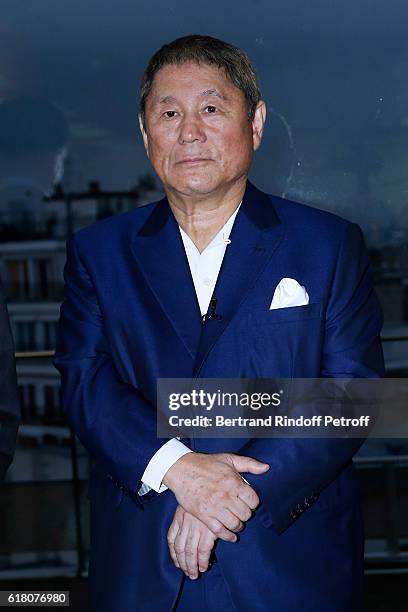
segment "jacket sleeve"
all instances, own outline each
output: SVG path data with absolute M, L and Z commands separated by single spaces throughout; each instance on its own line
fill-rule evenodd
M 3 289 L 0 283 L 0 481 L 2 481 L 11 462 L 14 454 L 18 428 L 20 421 L 20 410 L 18 398 L 17 384 L 14 355 L 14 347 Z
M 65 298 L 60 311 L 58 346 L 53 363 L 60 373 L 64 407 L 69 423 L 83 445 L 117 485 L 128 491 L 139 505 L 157 495 L 153 490 L 142 497 L 137 496 L 144 470 L 154 453 L 162 446 L 164 441 L 157 438 L 155 408 L 142 395 L 139 389 L 125 382 L 114 365 L 102 315 L 93 283 L 79 256 L 75 235 L 67 241 L 67 259 L 64 272 L 65 286 Z
M 372 276 L 367 252 L 361 230 L 356 224 L 345 224 L 343 236 L 340 242 L 336 265 L 327 303 L 324 346 L 322 350 L 321 377 L 342 378 L 365 378 L 382 377 L 384 373 L 384 362 L 380 338 L 383 316 L 378 300 L 374 292 Z M 251 456 L 270 465 L 268 472 L 262 476 L 244 475 L 257 492 L 263 507 L 260 516 L 265 525 L 280 533 L 290 526 L 296 518 L 316 501 L 322 490 L 332 482 L 351 461 L 354 454 L 358 451 L 364 440 L 360 438 L 288 438 L 252 439 L 241 448 L 239 454 Z

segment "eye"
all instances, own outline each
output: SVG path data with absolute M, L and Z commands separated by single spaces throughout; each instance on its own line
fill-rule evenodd
M 208 109 L 208 113 L 213 114 L 217 109 L 216 107 L 212 105 L 208 105 L 206 108 L 207 111 Z
M 176 111 L 170 110 L 163 112 L 163 116 L 168 119 L 169 119 L 173 118 L 176 114 Z

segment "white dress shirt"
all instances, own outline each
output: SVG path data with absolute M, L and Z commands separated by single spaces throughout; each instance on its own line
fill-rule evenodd
M 201 253 L 185 231 L 179 226 L 180 231 L 189 265 L 200 309 L 201 315 L 207 314 L 209 305 L 221 266 L 227 246 L 230 242 L 229 236 L 241 203 L 240 204 L 221 229 Z M 149 462 L 142 476 L 142 485 L 138 492 L 140 496 L 153 489 L 160 494 L 168 488 L 161 482 L 169 468 L 180 458 L 187 453 L 194 452 L 178 440 L 180 438 L 174 438 L 165 443 L 153 456 Z

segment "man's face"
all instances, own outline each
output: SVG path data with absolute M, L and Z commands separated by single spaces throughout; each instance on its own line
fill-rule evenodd
M 202 195 L 215 193 L 229 187 L 247 175 L 254 151 L 260 143 L 265 115 L 265 105 L 260 101 L 253 122 L 248 120 L 246 101 L 243 92 L 232 84 L 223 71 L 213 66 L 195 63 L 187 63 L 179 65 L 166 65 L 156 73 L 151 91 L 146 102 L 146 133 L 141 126 L 145 148 L 152 165 L 167 191 L 188 195 Z

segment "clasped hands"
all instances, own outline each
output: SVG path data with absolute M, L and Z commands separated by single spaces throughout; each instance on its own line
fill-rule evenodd
M 245 523 L 259 504 L 260 500 L 253 488 L 242 479 L 241 473 L 263 474 L 269 469 L 269 465 L 252 458 L 228 453 L 206 454 L 193 452 L 183 455 L 166 473 L 163 482 L 174 494 L 179 504 L 177 508 L 168 532 L 168 542 L 170 554 L 174 564 L 193 580 L 197 578 L 199 573 L 208 570 L 210 554 L 217 538 L 230 542 L 237 542 L 237 533 L 243 529 Z

